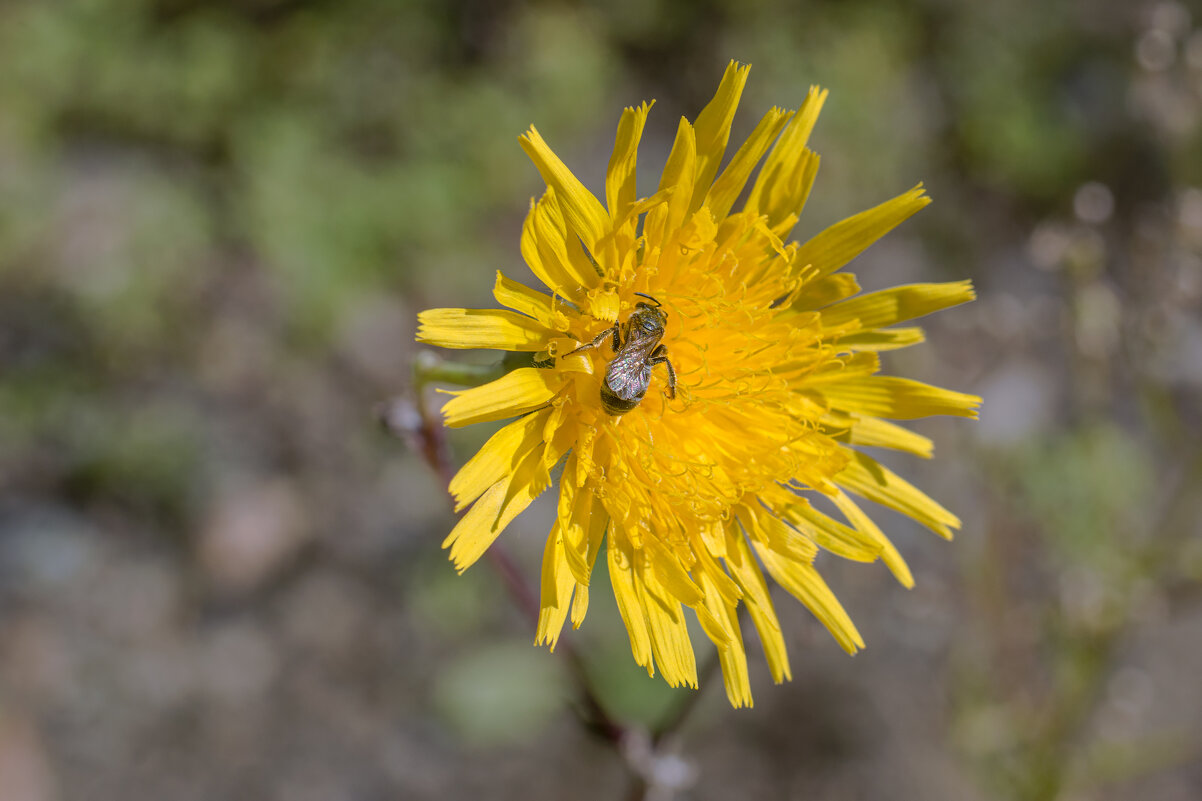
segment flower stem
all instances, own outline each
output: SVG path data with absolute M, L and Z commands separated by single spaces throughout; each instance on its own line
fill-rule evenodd
M 419 401 L 425 386 L 431 383 L 444 383 L 462 386 L 478 386 L 502 377 L 509 369 L 504 360 L 490 365 L 475 365 L 443 360 L 431 351 L 420 351 L 414 360 L 413 365 L 415 387 L 419 394 Z
M 518 365 L 510 357 L 494 365 L 466 365 L 442 360 L 433 353 L 421 352 L 413 363 L 414 394 L 412 398 L 397 398 L 381 406 L 377 412 L 385 427 L 406 442 L 434 472 L 444 485 L 449 485 L 455 471 L 453 457 L 445 430 L 426 402 L 426 388 L 432 383 L 478 386 L 497 379 Z M 653 784 L 641 764 L 648 761 L 631 755 L 638 751 L 630 745 L 641 741 L 653 756 L 658 745 L 680 727 L 695 707 L 701 690 L 689 693 L 652 732 L 647 733 L 622 723 L 610 714 L 596 690 L 585 659 L 569 640 L 561 639 L 558 644 L 580 702 L 573 707 L 580 721 L 587 731 L 610 744 L 623 759 L 633 775 L 630 798 L 644 799 Z M 540 602 L 510 554 L 500 542 L 494 542 L 486 552 L 486 559 L 501 580 L 514 603 L 531 624 L 536 626 L 540 612 Z M 716 655 L 702 668 L 699 678 L 702 685 L 707 684 L 718 662 Z
M 453 459 L 444 428 L 431 412 L 425 400 L 427 385 L 434 382 L 474 386 L 489 382 L 505 374 L 512 367 L 505 361 L 490 366 L 464 365 L 443 361 L 432 353 L 422 352 L 414 362 L 416 409 L 404 406 L 404 401 L 393 402 L 402 404 L 401 409 L 389 408 L 382 411 L 381 416 L 387 426 L 401 435 L 445 484 L 449 484 L 454 474 Z M 594 688 L 585 661 L 569 641 L 561 640 L 558 648 L 563 653 L 581 702 L 576 712 L 587 729 L 619 749 L 628 729 L 610 715 Z M 540 612 L 539 601 L 508 552 L 500 542 L 494 542 L 484 556 L 500 578 L 512 600 L 532 625 L 537 625 Z

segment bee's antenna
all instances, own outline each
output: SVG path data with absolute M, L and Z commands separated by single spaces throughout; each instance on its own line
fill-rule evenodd
M 654 303 L 656 307 L 662 307 L 662 303 L 657 299 L 645 293 L 636 292 L 633 294 L 646 298 Z

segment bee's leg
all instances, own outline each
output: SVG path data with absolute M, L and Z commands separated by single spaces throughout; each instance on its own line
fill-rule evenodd
M 661 344 L 652 351 L 647 363 L 652 366 L 662 363 L 666 365 L 669 374 L 668 389 L 668 395 L 669 399 L 674 399 L 676 395 L 677 376 L 674 368 L 667 356 L 667 347 Z
M 617 350 L 618 346 L 618 326 L 614 325 L 611 329 L 607 329 L 599 334 L 591 343 L 583 345 L 568 353 L 562 355 L 566 357 L 582 351 L 592 349 L 599 346 L 612 334 L 614 341 L 614 349 Z

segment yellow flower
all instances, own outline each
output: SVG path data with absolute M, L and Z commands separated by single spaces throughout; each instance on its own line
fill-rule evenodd
M 891 422 L 941 414 L 975 417 L 979 398 L 902 378 L 879 376 L 879 352 L 922 342 L 920 328 L 890 326 L 974 298 L 971 283 L 916 284 L 861 295 L 854 276 L 838 271 L 868 246 L 929 202 L 921 186 L 831 227 L 803 244 L 785 242 L 810 192 L 820 158 L 805 145 L 827 93 L 812 87 L 799 111 L 770 110 L 719 174 L 732 119 L 750 68 L 731 62 L 715 96 L 692 124 L 682 118 L 656 194 L 641 200 L 636 193 L 636 151 L 650 105 L 625 109 L 605 180 L 606 207 L 581 184 L 532 127 L 520 142 L 548 185 L 525 219 L 521 253 L 550 295 L 497 275 L 494 296 L 507 310 L 434 309 L 421 313 L 418 341 L 449 348 L 485 348 L 531 352 L 532 362 L 491 383 L 457 393 L 442 409 L 449 427 L 511 418 L 455 476 L 449 487 L 459 509 L 471 506 L 444 542 L 460 572 L 476 561 L 510 522 L 553 483 L 552 472 L 561 463 L 557 514 L 544 551 L 537 642 L 554 647 L 568 615 L 578 628 L 587 610 L 592 569 L 604 543 L 612 587 L 638 664 L 674 685 L 697 686 L 696 663 L 683 609 L 688 606 L 718 650 L 728 696 L 733 706 L 751 705 L 746 654 L 736 607 L 745 604 L 777 683 L 791 677 L 785 644 L 763 571 L 810 609 L 849 654 L 865 643 L 814 566 L 820 549 L 857 561 L 882 560 L 905 587 L 914 583 L 902 557 L 851 495 L 901 511 L 948 539 L 958 518 L 856 447 L 878 446 L 930 457 L 932 441 Z M 622 376 L 608 377 L 615 324 L 638 392 L 639 363 L 664 354 L 670 366 L 653 358 L 645 397 L 623 415 L 607 412 L 601 393 L 623 388 Z M 833 520 L 806 499 L 825 495 L 846 521 Z M 763 163 L 740 211 L 731 210 L 759 162 Z M 649 310 L 657 307 L 667 316 L 660 333 Z M 627 326 L 632 313 L 651 327 Z

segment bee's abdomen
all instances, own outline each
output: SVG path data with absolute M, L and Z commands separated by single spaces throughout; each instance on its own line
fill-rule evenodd
M 613 392 L 607 383 L 603 383 L 600 392 L 602 406 L 606 412 L 612 415 L 621 415 L 637 407 L 643 398 L 643 392 L 634 398 L 621 397 Z

